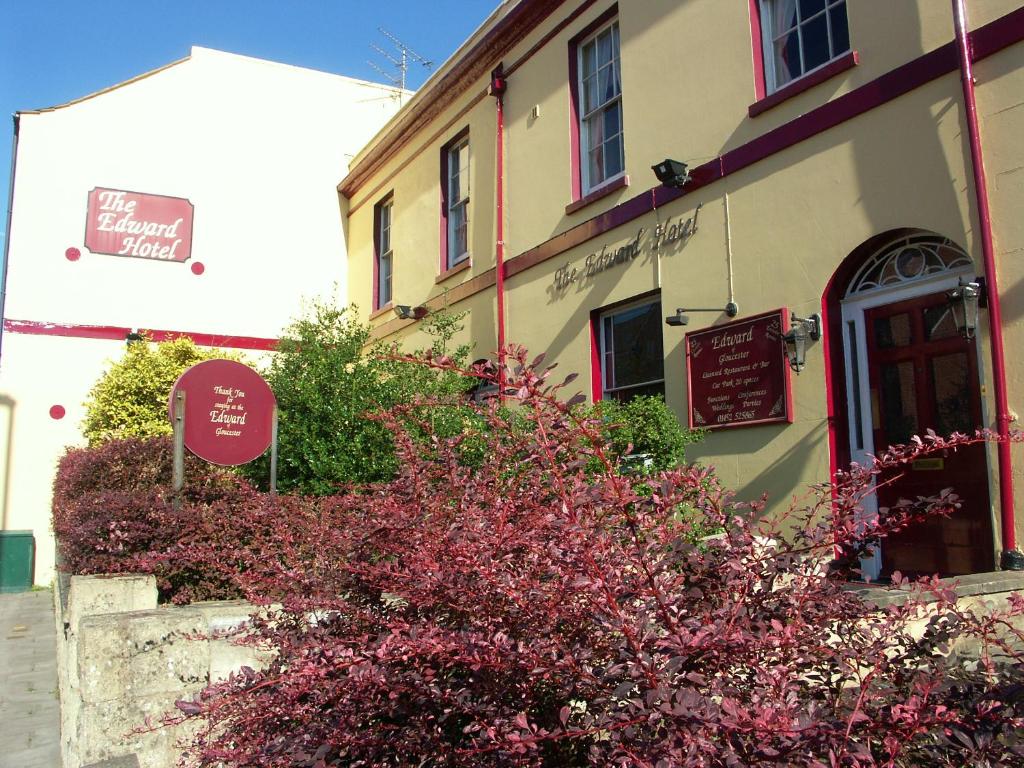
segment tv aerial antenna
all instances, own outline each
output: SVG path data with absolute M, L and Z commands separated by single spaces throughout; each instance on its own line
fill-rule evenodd
M 427 59 L 412 49 L 391 32 L 381 26 L 377 30 L 392 43 L 395 49 L 395 55 L 373 43 L 369 44 L 371 48 L 390 62 L 394 69 L 390 72 L 373 61 L 367 60 L 368 64 L 395 86 L 405 91 L 410 63 L 416 63 L 428 70 L 433 66 L 433 62 Z

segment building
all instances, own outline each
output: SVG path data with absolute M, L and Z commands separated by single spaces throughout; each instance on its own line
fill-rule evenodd
M 507 0 L 356 157 L 338 188 L 347 206 L 350 298 L 374 326 L 374 336 L 415 346 L 423 342 L 414 308 L 468 310 L 464 334 L 482 358 L 512 340 L 591 378 L 587 392 L 593 399 L 660 392 L 683 421 L 710 431 L 691 452 L 747 499 L 768 492 L 776 508 L 845 463 L 932 427 L 939 432 L 1009 429 L 1024 394 L 1024 362 L 1013 352 L 1024 345 L 1024 185 L 1024 103 L 1024 10 L 1016 0 L 909 0 L 881 5 L 837 0 L 618 0 Z M 880 500 L 955 485 L 966 501 L 957 516 L 888 541 L 866 569 L 875 576 L 894 570 L 956 574 L 1022 567 L 1016 541 L 1024 519 L 1021 446 L 991 444 L 918 464 Z M 975 329 L 959 330 L 958 313 L 975 311 L 974 296 L 983 298 Z M 783 335 L 801 342 L 807 358 L 788 362 Z
M 144 330 L 157 340 L 186 334 L 201 345 L 259 352 L 272 348 L 283 326 L 298 313 L 303 296 L 346 294 L 344 219 L 334 188 L 351 158 L 398 108 L 406 93 L 387 86 L 197 47 L 188 57 L 105 90 L 54 108 L 17 112 L 0 353 L 0 418 L 2 530 L 34 530 L 36 544 L 35 583 L 49 583 L 54 568 L 49 499 L 56 461 L 66 445 L 79 443 L 83 400 L 109 360 L 120 356 L 130 331 Z

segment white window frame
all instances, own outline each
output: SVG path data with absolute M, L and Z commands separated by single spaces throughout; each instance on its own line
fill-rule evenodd
M 579 124 L 579 154 L 581 193 L 585 195 L 625 175 L 623 108 L 622 104 L 621 51 L 618 20 L 616 17 L 577 44 L 577 105 Z M 617 173 L 597 179 L 592 178 L 590 156 L 591 124 L 603 120 L 606 113 L 613 108 L 618 111 L 619 161 L 621 168 Z M 585 111 L 587 80 L 585 74 L 584 59 L 588 46 L 594 46 L 596 62 L 597 39 L 612 30 L 612 59 L 604 65 L 599 63 L 591 77 L 599 81 L 602 68 L 611 67 L 613 81 L 619 85 L 616 94 L 610 98 L 594 105 L 589 112 Z M 606 144 L 610 137 L 603 137 L 602 145 Z
M 614 350 L 613 339 L 609 338 L 607 331 L 607 319 L 641 307 L 653 305 L 659 308 L 656 314 L 660 317 L 661 296 L 655 296 L 618 306 L 600 313 L 598 318 L 599 328 L 598 336 L 601 384 L 601 396 L 603 400 L 614 399 L 615 393 L 646 387 L 656 384 L 661 384 L 664 391 L 664 355 L 662 351 L 662 361 L 663 369 L 661 378 L 619 386 L 613 381 L 611 387 L 608 386 L 610 373 L 614 380 Z
M 759 0 L 762 38 L 762 56 L 766 93 L 769 94 L 803 78 L 852 50 L 850 46 L 842 51 L 833 51 L 832 19 L 829 11 L 836 6 L 846 2 L 847 33 L 849 37 L 849 17 L 847 0 L 825 0 L 824 8 L 807 19 L 799 18 L 799 0 Z M 797 10 L 798 18 L 796 28 L 801 61 L 801 74 L 783 82 L 779 82 L 779 76 L 775 64 L 774 44 L 784 34 L 774 29 L 775 10 L 781 2 L 793 2 Z M 827 40 L 830 57 L 825 61 L 811 69 L 804 69 L 805 48 L 803 38 L 804 27 L 823 14 L 825 15 Z M 787 34 L 792 28 L 783 31 Z
M 393 198 L 389 198 L 378 204 L 378 214 L 377 229 L 375 241 L 375 257 L 377 261 L 377 285 L 376 308 L 379 309 L 391 303 L 393 298 L 393 252 L 391 236 L 393 217 Z M 385 273 L 385 262 L 388 268 Z
M 446 240 L 446 268 L 450 269 L 467 260 L 470 256 L 470 224 L 469 213 L 470 191 L 470 136 L 465 136 L 446 148 L 445 176 L 446 192 L 446 208 L 445 212 L 447 233 Z M 456 252 L 456 222 L 455 211 L 462 209 L 466 230 L 465 251 Z M 462 195 L 456 200 L 453 196 L 453 183 L 457 178 Z M 459 160 L 465 148 L 465 166 L 459 165 Z

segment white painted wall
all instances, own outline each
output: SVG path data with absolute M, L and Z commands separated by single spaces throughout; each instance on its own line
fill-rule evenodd
M 133 327 L 274 338 L 299 310 L 301 298 L 317 295 L 347 297 L 344 219 L 336 189 L 350 159 L 398 109 L 400 92 L 387 86 L 201 48 L 194 48 L 187 59 L 79 101 L 48 110 L 20 113 L 4 321 Z M 65 445 L 80 442 L 81 402 L 109 360 L 122 354 L 123 342 L 22 334 L 5 329 L 0 356 L 0 508 L 4 529 L 34 529 L 37 543 L 36 583 L 47 583 L 52 576 L 53 546 L 49 525 L 50 490 L 55 462 Z M 192 258 L 183 264 L 89 253 L 84 244 L 88 192 L 96 186 L 189 199 L 194 207 Z M 50 406 L 60 404 L 68 413 L 61 421 L 50 418 Z M 64 257 L 71 246 L 82 251 L 78 262 Z M 192 263 L 203 263 L 203 274 L 193 274 Z

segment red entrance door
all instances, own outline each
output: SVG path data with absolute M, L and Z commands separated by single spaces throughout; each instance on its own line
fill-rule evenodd
M 963 339 L 957 331 L 947 298 L 938 293 L 865 311 L 874 442 L 876 452 L 892 444 L 905 443 L 930 428 L 942 436 L 956 431 L 971 434 L 982 425 L 977 359 L 974 342 Z M 900 499 L 932 495 L 947 487 L 953 487 L 963 504 L 950 518 L 933 518 L 882 541 L 882 573 L 958 575 L 993 570 L 994 558 L 987 466 L 984 444 L 968 446 L 948 455 L 920 460 L 905 470 L 905 475 L 892 485 L 878 490 L 879 507 L 891 506 Z

